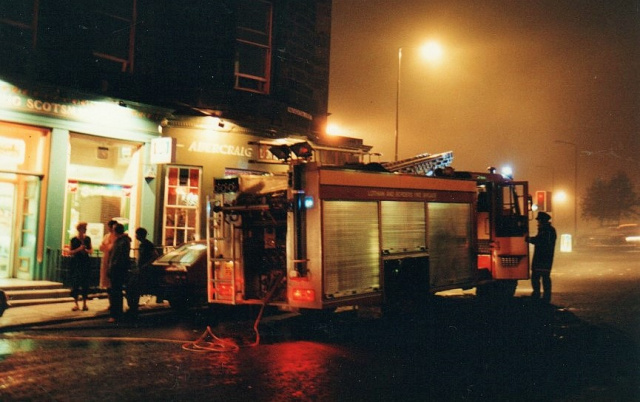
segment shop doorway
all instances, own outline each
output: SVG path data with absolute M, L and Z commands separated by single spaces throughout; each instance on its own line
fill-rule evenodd
M 14 278 L 31 280 L 36 267 L 36 250 L 40 187 L 41 177 L 6 173 L 0 173 L 0 279 Z

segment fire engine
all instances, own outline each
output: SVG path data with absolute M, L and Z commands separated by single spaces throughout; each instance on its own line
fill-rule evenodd
M 214 195 L 207 203 L 208 278 L 207 295 L 209 304 L 261 304 L 277 306 L 285 310 L 332 310 L 338 307 L 372 305 L 382 306 L 414 303 L 442 290 L 476 288 L 477 296 L 494 297 L 513 296 L 518 281 L 529 278 L 529 248 L 525 240 L 528 230 L 530 203 L 527 182 L 515 181 L 491 171 L 484 173 L 457 172 L 450 168 L 453 153 L 425 154 L 397 162 L 383 163 L 355 163 L 339 166 L 322 163 L 326 158 L 317 156 L 322 150 L 304 142 L 271 147 L 270 151 L 285 161 L 289 169 L 281 174 L 244 174 L 214 180 Z

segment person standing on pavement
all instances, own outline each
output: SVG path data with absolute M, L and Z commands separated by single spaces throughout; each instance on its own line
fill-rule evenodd
M 79 311 L 78 298 L 81 292 L 83 299 L 83 304 L 82 311 L 88 311 L 87 305 L 88 291 L 91 274 L 91 264 L 90 255 L 93 251 L 90 237 L 86 235 L 87 227 L 87 222 L 79 222 L 76 227 L 78 234 L 71 239 L 69 254 L 72 257 L 70 263 L 70 269 L 72 288 L 71 295 L 74 300 L 74 304 L 73 311 Z
M 525 240 L 535 246 L 531 269 L 532 269 L 531 280 L 533 290 L 532 299 L 540 299 L 540 283 L 542 280 L 543 294 L 543 300 L 550 303 L 551 297 L 552 285 L 550 276 L 553 264 L 555 247 L 557 236 L 555 228 L 550 224 L 551 216 L 544 212 L 539 212 L 536 218 L 538 225 L 538 232 L 536 236 L 532 237 L 527 236 Z
M 122 224 L 118 223 L 114 226 L 114 231 L 116 238 L 114 242 L 110 253 L 109 276 L 111 283 L 111 291 L 109 295 L 110 301 L 110 315 L 109 322 L 114 322 L 122 318 L 123 312 L 123 288 L 127 278 L 131 265 L 130 255 L 131 245 L 130 247 L 131 239 L 126 233 Z
M 138 265 L 140 267 L 144 286 L 146 291 L 158 297 L 158 280 L 157 275 L 153 270 L 152 264 L 154 260 L 158 258 L 159 254 L 154 244 L 147 238 L 148 232 L 145 228 L 139 227 L 136 231 L 136 238 L 139 242 Z
M 108 273 L 109 268 L 110 252 L 114 242 L 116 238 L 114 231 L 114 227 L 118 222 L 114 220 L 110 220 L 107 224 L 108 233 L 104 235 L 103 239 L 100 245 L 99 249 L 103 254 L 101 260 L 99 289 L 106 289 L 108 295 L 110 291 L 111 285 Z
M 155 292 L 155 288 L 151 271 L 151 264 L 157 257 L 155 246 L 151 241 L 146 238 L 148 232 L 144 227 L 138 227 L 135 232 L 136 238 L 139 242 L 138 249 L 137 267 L 132 271 L 127 284 L 127 302 L 129 306 L 128 314 L 132 319 L 136 319 L 138 313 L 140 297 L 143 292 L 146 294 Z

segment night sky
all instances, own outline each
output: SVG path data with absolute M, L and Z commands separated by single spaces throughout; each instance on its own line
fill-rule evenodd
M 579 187 L 586 188 L 596 175 L 606 175 L 605 171 L 623 169 L 635 178 L 640 171 L 640 0 L 544 0 L 540 1 L 420 0 L 333 0 L 329 122 L 341 126 L 344 135 L 362 138 L 387 160 L 394 158 L 398 48 L 403 47 L 399 115 L 399 159 L 425 152 L 434 153 L 453 150 L 456 170 L 483 170 L 489 166 L 512 165 L 516 178 L 530 180 L 533 189 L 573 188 L 574 166 L 574 147 L 554 140 L 574 143 L 578 149 Z M 444 57 L 438 65 L 431 65 L 420 58 L 416 48 L 429 39 L 437 39 L 444 48 Z

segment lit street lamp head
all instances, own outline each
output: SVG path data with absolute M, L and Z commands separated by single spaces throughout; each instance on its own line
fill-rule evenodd
M 440 43 L 436 42 L 437 41 L 432 40 L 423 45 L 420 49 L 420 52 L 423 58 L 429 62 L 434 63 L 438 63 L 443 60 L 444 53 L 443 48 Z

